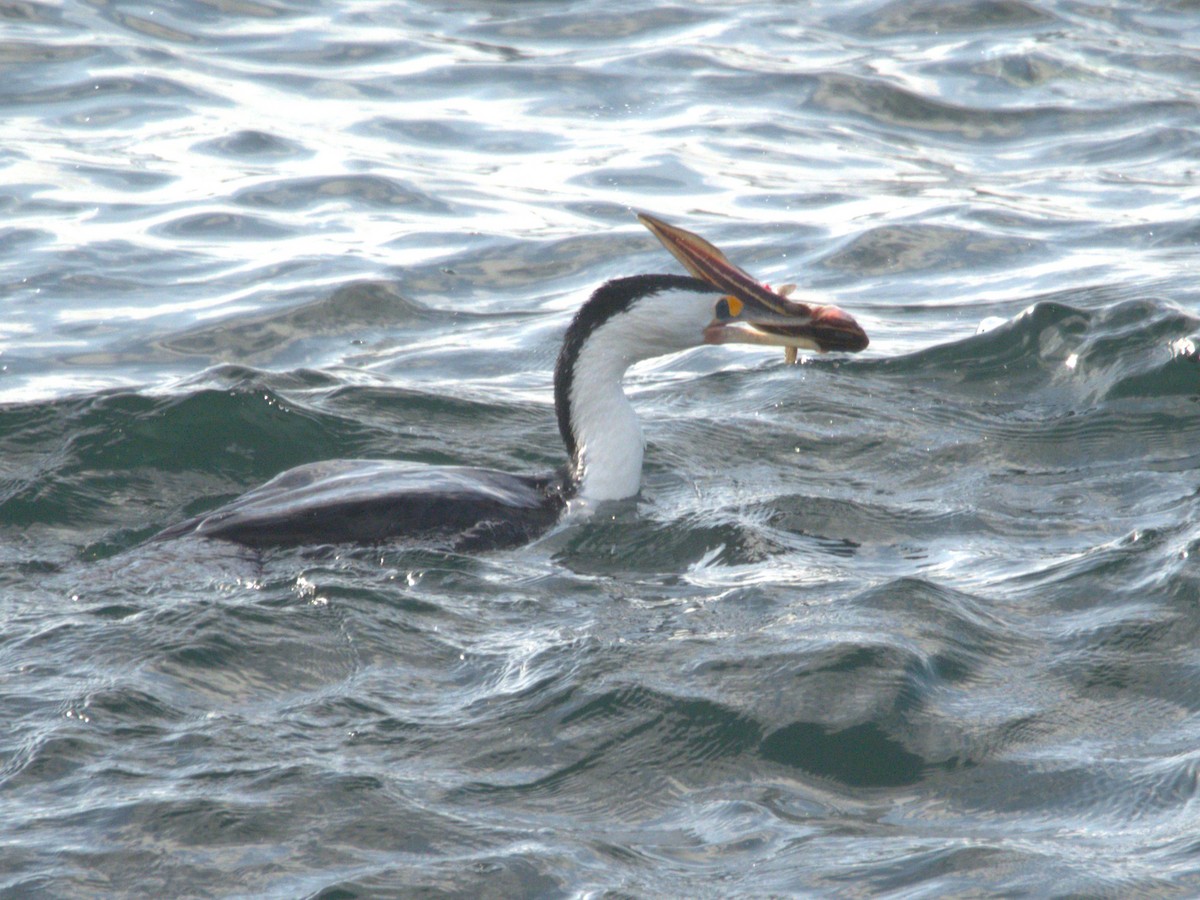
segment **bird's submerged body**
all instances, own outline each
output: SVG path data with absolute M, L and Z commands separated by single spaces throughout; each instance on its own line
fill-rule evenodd
M 377 544 L 399 540 L 469 551 L 529 542 L 551 527 L 573 497 L 590 503 L 633 497 L 639 490 L 643 451 L 641 425 L 620 384 L 628 367 L 638 361 L 708 343 L 746 342 L 796 348 L 860 350 L 867 338 L 852 318 L 832 307 L 809 307 L 791 302 L 763 288 L 702 239 L 649 217 L 642 219 L 696 276 L 640 275 L 608 281 L 592 294 L 568 327 L 554 372 L 555 409 L 569 460 L 563 472 L 542 477 L 514 475 L 496 470 L 432 466 L 387 460 L 331 460 L 294 468 L 218 509 L 164 530 L 157 539 L 193 536 L 231 541 L 255 548 L 312 544 Z
M 518 476 L 498 470 L 441 466 L 386 460 L 329 460 L 291 469 L 218 509 L 167 529 L 157 537 L 164 539 L 186 535 L 227 540 L 253 547 L 290 546 L 325 544 L 381 544 L 401 538 L 414 543 L 465 550 L 516 545 L 535 539 L 558 520 L 566 502 L 559 477 Z

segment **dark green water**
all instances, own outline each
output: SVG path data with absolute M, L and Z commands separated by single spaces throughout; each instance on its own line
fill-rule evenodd
M 1200 298 L 1195 287 L 1200 15 L 1187 7 L 997 2 L 936 4 L 409 4 L 11 6 L 0 30 L 0 171 L 0 715 L 0 892 L 16 896 L 1191 896 L 1199 890 L 1200 639 Z M 778 353 L 711 347 L 637 367 L 628 382 L 648 439 L 642 495 L 517 549 L 469 556 L 402 547 L 315 547 L 258 554 L 204 542 L 144 543 L 155 532 L 307 461 L 360 456 L 543 472 L 561 463 L 549 378 L 562 328 L 593 286 L 617 275 L 678 269 L 628 212 L 643 207 L 709 237 L 755 275 L 851 310 L 873 338 L 867 353 L 784 366 Z

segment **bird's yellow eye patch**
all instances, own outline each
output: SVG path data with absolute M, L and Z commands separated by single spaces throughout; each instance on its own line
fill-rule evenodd
M 731 295 L 724 298 L 727 304 L 729 312 L 732 317 L 736 317 L 740 315 L 744 307 L 743 302 Z

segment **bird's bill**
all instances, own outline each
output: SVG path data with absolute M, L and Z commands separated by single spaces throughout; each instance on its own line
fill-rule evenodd
M 805 304 L 792 301 L 758 282 L 743 270 L 731 263 L 719 249 L 699 236 L 645 213 L 639 213 L 638 218 L 684 266 L 694 276 L 727 295 L 716 306 L 714 318 L 704 333 L 706 343 L 748 343 L 788 347 L 787 358 L 794 361 L 794 349 L 856 352 L 867 348 L 869 340 L 865 332 L 851 316 L 836 307 Z
M 858 352 L 868 346 L 868 338 L 865 332 L 851 316 L 837 307 L 795 303 L 782 298 L 794 310 L 788 315 L 778 314 L 771 310 L 754 309 L 750 301 L 743 301 L 740 314 L 725 313 L 740 297 L 732 294 L 718 302 L 714 318 L 704 331 L 705 343 L 746 343 L 825 352 L 835 351 Z M 789 362 L 795 358 L 789 353 Z

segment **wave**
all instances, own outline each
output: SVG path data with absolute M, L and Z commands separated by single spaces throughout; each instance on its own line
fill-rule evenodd
M 953 383 L 959 391 L 1000 401 L 1039 400 L 1052 406 L 1100 404 L 1106 401 L 1200 396 L 1200 358 L 1195 341 L 1200 340 L 1200 318 L 1167 301 L 1148 299 L 1127 299 L 1093 308 L 1053 299 L 1040 299 L 1013 318 L 970 337 L 876 363 L 879 369 L 905 378 L 918 375 L 934 382 Z

